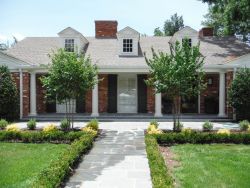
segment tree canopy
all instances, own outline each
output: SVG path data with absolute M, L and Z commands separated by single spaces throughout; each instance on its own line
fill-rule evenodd
M 190 47 L 188 39 L 184 39 L 182 45 L 177 40 L 175 44 L 170 44 L 171 53 L 170 54 L 162 52 L 156 53 L 153 48 L 152 51 L 153 57 L 149 59 L 145 58 L 147 63 L 150 68 L 150 76 L 146 82 L 150 86 L 154 87 L 156 93 L 167 93 L 170 98 L 174 101 L 174 106 L 173 113 L 179 115 L 180 111 L 180 104 L 178 98 L 187 96 L 188 97 L 198 95 L 201 90 L 205 88 L 204 79 L 204 75 L 203 66 L 204 58 L 201 54 L 199 50 L 199 45 Z M 174 127 L 176 122 L 174 118 Z M 177 100 L 173 99 L 177 98 Z
M 171 36 L 176 32 L 180 30 L 180 29 L 184 27 L 184 23 L 183 18 L 182 16 L 178 16 L 176 12 L 175 14 L 171 16 L 171 18 L 165 21 L 163 28 L 163 29 L 162 31 L 159 27 L 155 28 L 154 33 L 155 36 Z
M 41 80 L 43 85 L 46 89 L 46 97 L 50 100 L 55 101 L 55 100 L 59 103 L 69 103 L 69 107 L 72 99 L 76 99 L 80 97 L 85 95 L 88 90 L 94 87 L 94 86 L 98 81 L 96 77 L 97 75 L 97 67 L 91 64 L 91 59 L 83 54 L 79 54 L 76 52 L 67 52 L 63 49 L 59 49 L 56 53 L 54 53 L 49 57 L 52 59 L 52 63 L 49 67 L 49 71 L 47 76 L 43 77 Z
M 244 68 L 239 70 L 238 70 L 235 77 L 229 90 L 229 101 L 230 105 L 236 109 L 237 119 L 249 119 L 250 121 L 250 99 L 249 95 L 250 89 L 250 69 L 248 68 Z
M 0 66 L 0 118 L 4 118 L 8 120 L 14 120 L 18 118 L 19 112 L 19 96 L 18 91 L 16 85 L 11 76 L 11 74 L 7 66 Z
M 205 19 L 206 20 L 201 23 L 206 26 L 212 27 L 215 29 L 215 33 L 218 35 L 232 35 L 236 33 L 239 33 L 244 35 L 250 32 L 250 1 L 248 0 L 202 0 L 202 2 L 207 3 L 208 3 L 209 7 L 208 14 L 204 15 Z

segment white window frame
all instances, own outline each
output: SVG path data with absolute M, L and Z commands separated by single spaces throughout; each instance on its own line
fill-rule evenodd
M 70 52 L 74 52 L 75 48 L 75 39 L 65 39 L 65 51 Z

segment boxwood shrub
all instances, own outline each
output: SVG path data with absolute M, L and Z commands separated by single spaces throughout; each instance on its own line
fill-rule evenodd
M 79 159 L 83 153 L 86 153 L 92 146 L 94 139 L 96 135 L 92 134 L 85 134 L 80 137 L 80 138 L 75 140 L 70 146 L 71 147 L 55 160 L 51 162 L 49 166 L 39 173 L 34 182 L 33 181 L 33 186 L 36 187 L 43 187 L 50 188 L 59 187 L 61 183 L 69 174 L 70 170 Z

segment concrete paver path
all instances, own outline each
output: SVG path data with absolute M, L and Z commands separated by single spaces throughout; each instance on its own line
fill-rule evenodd
M 143 130 L 136 129 L 132 130 L 124 130 L 120 131 L 116 130 L 103 130 L 102 134 L 98 138 L 89 154 L 84 157 L 82 162 L 80 163 L 73 176 L 69 180 L 66 186 L 68 188 L 84 187 L 89 188 L 152 188 L 150 173 L 145 147 L 144 138 L 144 134 Z

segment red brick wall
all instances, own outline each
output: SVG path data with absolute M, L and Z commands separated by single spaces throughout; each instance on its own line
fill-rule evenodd
M 154 113 L 155 111 L 155 96 L 154 91 L 152 87 L 147 87 L 147 109 L 148 113 Z
M 85 100 L 85 109 L 86 113 L 92 113 L 92 90 L 90 90 L 86 93 Z
M 209 27 L 204 27 L 206 28 L 202 28 L 199 32 L 199 35 L 200 37 L 213 36 L 213 28 Z
M 46 92 L 45 88 L 42 87 L 42 84 L 40 78 L 45 74 L 36 74 L 36 92 L 37 108 L 37 113 L 46 113 L 46 101 L 45 96 Z
M 24 73 L 23 74 L 23 116 L 28 116 L 28 115 L 30 111 L 30 74 L 26 72 Z
M 233 79 L 233 72 L 227 72 L 226 75 L 226 110 L 225 108 L 227 115 L 228 113 L 228 117 L 231 118 L 233 118 L 233 108 L 229 105 L 228 100 L 228 91 L 232 83 Z
M 98 75 L 99 76 L 97 77 L 101 80 L 98 85 L 98 96 L 99 102 L 98 106 L 99 110 L 99 113 L 107 112 L 108 104 L 108 75 L 106 74 L 102 74 Z
M 11 73 L 11 75 L 16 85 L 18 90 L 20 89 L 20 76 L 19 72 L 15 72 Z M 18 92 L 18 94 L 19 94 L 19 93 Z
M 219 95 L 219 74 L 207 74 L 205 77 L 205 81 L 208 82 L 208 79 L 211 78 L 212 78 L 212 83 L 213 81 L 212 85 L 207 85 L 207 88 L 201 93 L 200 100 L 200 111 L 201 113 L 205 113 L 205 106 L 204 101 L 205 103 L 204 98 L 207 96 L 211 96 L 218 97 Z
M 96 38 L 116 38 L 117 29 L 117 25 L 118 25 L 117 21 L 95 21 L 95 34 Z

